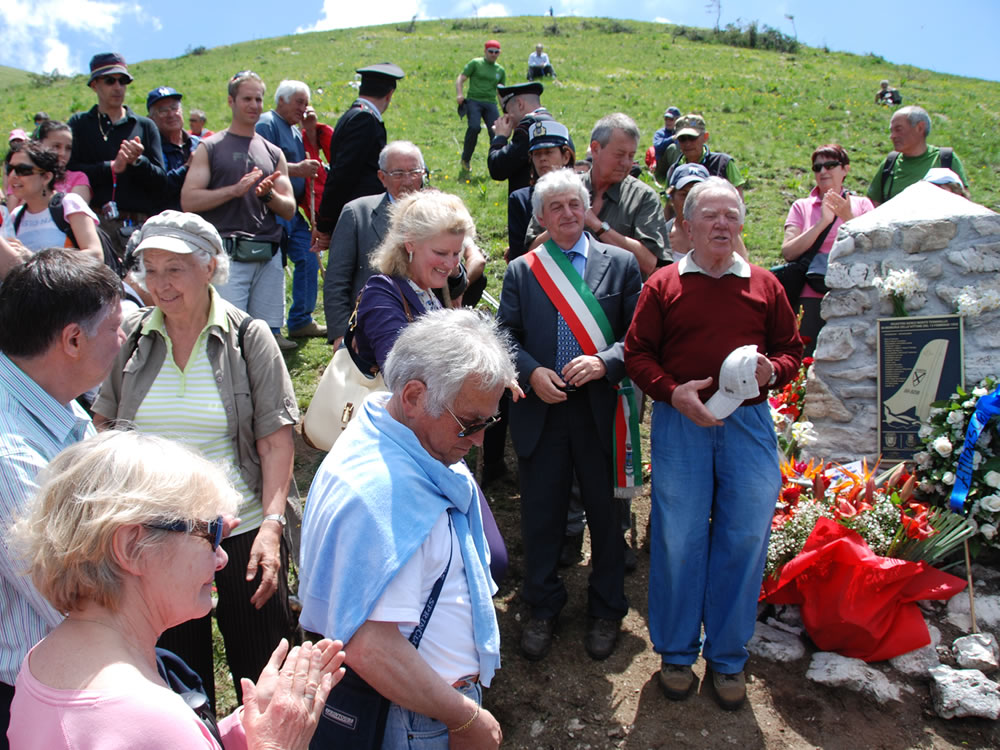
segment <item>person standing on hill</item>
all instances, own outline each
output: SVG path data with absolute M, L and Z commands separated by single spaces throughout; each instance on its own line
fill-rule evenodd
M 471 169 L 470 161 L 477 143 L 480 127 L 480 120 L 484 121 L 491 132 L 499 114 L 496 102 L 498 86 L 504 85 L 506 81 L 504 68 L 497 63 L 501 50 L 499 41 L 490 40 L 485 43 L 484 56 L 470 60 L 456 79 L 456 93 L 459 115 L 467 117 L 468 125 L 465 135 L 461 161 L 462 168 L 467 171 Z M 468 97 L 463 92 L 463 85 L 469 80 Z
M 303 135 L 296 125 L 301 126 L 310 101 L 311 91 L 306 83 L 295 80 L 282 80 L 275 92 L 275 108 L 261 115 L 254 130 L 271 143 L 281 149 L 287 162 L 288 173 L 297 205 L 291 220 L 277 219 L 287 234 L 287 255 L 294 265 L 292 289 L 292 303 L 288 313 L 287 323 L 289 338 L 326 337 L 327 327 L 315 322 L 312 317 L 318 294 L 319 257 L 311 251 L 311 227 L 299 209 L 308 188 L 307 182 L 315 178 L 320 167 L 320 160 L 307 158 Z
M 508 194 L 531 185 L 529 154 L 529 132 L 534 122 L 555 120 L 541 104 L 540 99 L 544 87 L 541 83 L 533 82 L 497 88 L 504 115 L 496 120 L 488 157 L 488 166 L 491 177 L 496 181 L 508 180 Z
M 98 103 L 88 111 L 74 114 L 68 123 L 73 133 L 73 146 L 67 169 L 86 173 L 93 192 L 91 206 L 100 218 L 101 226 L 109 235 L 119 258 L 124 258 L 127 236 L 149 216 L 163 209 L 163 191 L 166 180 L 160 137 L 157 127 L 150 119 L 135 114 L 124 102 L 128 85 L 133 81 L 124 58 L 118 53 L 95 54 L 91 59 L 88 85 L 95 91 Z
M 181 194 L 182 210 L 200 214 L 218 229 L 231 262 L 228 281 L 215 287 L 220 296 L 234 306 L 267 323 L 282 351 L 295 349 L 297 345 L 280 334 L 284 310 L 284 276 L 278 251 L 283 231 L 276 218 L 292 219 L 296 203 L 287 174 L 286 160 L 281 150 L 256 133 L 254 128 L 261 115 L 265 85 L 255 72 L 247 70 L 235 74 L 228 83 L 228 102 L 233 114 L 229 127 L 204 140 L 194 154 Z
M 180 210 L 180 192 L 186 176 L 191 156 L 201 141 L 201 136 L 188 134 L 183 128 L 182 94 L 171 87 L 162 86 L 148 92 L 146 104 L 149 117 L 156 125 L 160 133 L 166 172 L 166 184 L 163 199 L 164 208 Z
M 321 252 L 329 247 L 332 234 L 343 207 L 350 201 L 363 196 L 381 193 L 385 190 L 378 178 L 378 157 L 388 141 L 383 115 L 390 105 L 399 80 L 405 76 L 402 68 L 387 62 L 356 69 L 362 77 L 358 97 L 338 121 L 331 139 L 329 169 L 313 232 L 313 252 Z
M 890 137 L 894 148 L 881 163 L 868 188 L 867 197 L 877 206 L 891 199 L 911 185 L 921 180 L 931 168 L 942 167 L 951 169 L 959 175 L 966 187 L 968 183 L 961 160 L 951 148 L 928 145 L 926 140 L 931 131 L 931 121 L 927 111 L 918 106 L 907 106 L 896 111 L 890 119 Z

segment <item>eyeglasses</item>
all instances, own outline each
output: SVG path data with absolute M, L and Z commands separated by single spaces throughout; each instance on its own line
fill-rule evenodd
M 153 114 L 173 113 L 181 110 L 182 105 L 181 105 L 180 101 L 176 101 L 154 105 L 152 113 Z
M 13 172 L 20 176 L 25 177 L 35 174 L 44 174 L 45 172 L 31 164 L 14 164 L 10 163 L 6 165 L 6 170 L 9 175 L 12 171 Z
M 491 48 L 486 50 L 486 54 L 500 54 L 501 50 L 499 49 Z
M 832 170 L 838 167 L 842 166 L 840 161 L 829 161 L 825 162 L 814 163 L 812 166 L 812 170 L 815 174 L 821 172 L 824 168 L 828 170 Z
M 111 86 L 117 83 L 118 85 L 125 86 L 129 85 L 131 79 L 122 75 L 120 76 L 104 76 L 102 79 L 105 85 Z
M 445 406 L 445 408 L 459 426 L 461 430 L 456 437 L 464 438 L 469 437 L 479 432 L 496 423 L 500 418 L 499 414 L 495 414 L 483 421 L 471 424 L 467 426 L 463 424 L 449 407 Z
M 421 169 L 407 170 L 395 170 L 387 172 L 387 176 L 396 179 L 401 179 L 405 177 L 423 177 L 426 173 L 426 168 L 419 168 Z
M 144 525 L 149 528 L 189 534 L 205 538 L 211 543 L 213 551 L 217 550 L 223 538 L 224 524 L 223 519 L 220 515 L 213 521 L 192 521 L 182 520 L 171 522 L 149 523 Z

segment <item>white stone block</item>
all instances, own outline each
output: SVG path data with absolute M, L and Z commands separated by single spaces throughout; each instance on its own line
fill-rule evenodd
M 834 687 L 844 687 L 872 698 L 882 705 L 891 701 L 902 702 L 901 687 L 894 683 L 881 672 L 869 666 L 862 660 L 847 657 L 831 652 L 818 652 L 814 654 L 806 675 L 807 678 L 819 683 Z
M 762 622 L 757 622 L 753 636 L 746 647 L 749 652 L 773 661 L 789 662 L 798 660 L 805 656 L 805 647 L 800 637 Z
M 1000 653 L 996 639 L 991 633 L 974 633 L 956 639 L 953 643 L 952 650 L 958 664 L 963 668 L 976 669 L 988 674 L 997 670 L 999 665 Z
M 933 702 L 936 713 L 943 718 L 981 717 L 995 720 L 1000 717 L 1000 685 L 990 680 L 980 670 L 968 669 L 956 670 L 946 665 L 940 665 L 930 670 L 932 680 L 930 688 Z

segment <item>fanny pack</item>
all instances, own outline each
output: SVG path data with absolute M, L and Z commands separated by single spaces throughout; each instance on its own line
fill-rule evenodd
M 238 262 L 257 263 L 269 262 L 276 253 L 279 247 L 278 243 L 238 237 L 229 237 L 223 239 L 224 248 L 231 259 Z

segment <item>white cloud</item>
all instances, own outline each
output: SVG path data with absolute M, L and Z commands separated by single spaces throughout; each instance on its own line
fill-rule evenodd
M 477 17 L 483 18 L 508 17 L 510 14 L 506 7 L 501 3 L 490 3 L 478 8 Z
M 421 19 L 427 18 L 426 5 L 422 0 L 383 0 L 378 3 L 346 3 L 342 0 L 324 0 L 321 17 L 312 25 L 296 28 L 297 33 L 382 24 L 409 20 L 415 16 Z
M 80 53 L 73 53 L 69 45 L 60 38 L 65 32 L 84 33 L 103 41 L 109 39 L 123 17 L 134 17 L 139 23 L 150 24 L 155 31 L 161 28 L 159 18 L 148 14 L 140 4 L 99 0 L 5 0 L 0 6 L 0 38 L 5 39 L 0 49 L 0 63 L 36 72 L 48 72 L 56 68 L 63 74 L 85 71 L 87 62 Z
M 668 24 L 673 23 L 670 18 L 662 17 L 655 17 L 652 22 L 659 23 Z

